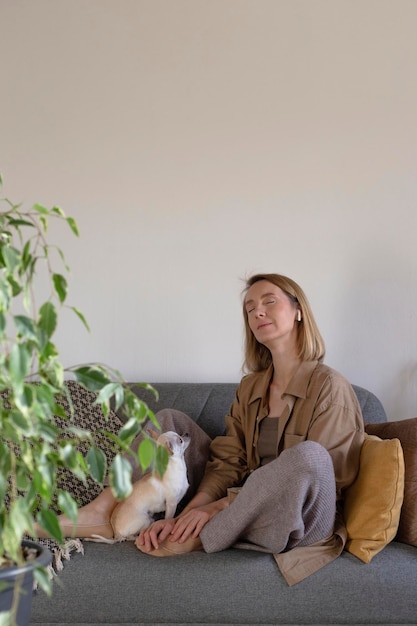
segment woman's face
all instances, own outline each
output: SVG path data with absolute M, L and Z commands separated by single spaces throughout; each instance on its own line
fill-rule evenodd
M 297 334 L 297 306 L 288 296 L 283 290 L 266 280 L 262 280 L 253 284 L 246 293 L 245 302 L 245 307 L 249 326 L 257 341 L 271 349 L 278 342 L 282 342 L 296 340 Z

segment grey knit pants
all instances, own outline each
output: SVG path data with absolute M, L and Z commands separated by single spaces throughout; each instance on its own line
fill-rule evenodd
M 324 447 L 313 441 L 306 441 L 282 452 L 277 459 L 253 472 L 249 477 L 237 496 L 228 507 L 216 515 L 203 529 L 200 536 L 206 552 L 215 552 L 233 546 L 275 553 L 279 553 L 297 546 L 307 546 L 324 539 L 333 533 L 336 510 L 336 490 L 333 465 L 330 455 Z

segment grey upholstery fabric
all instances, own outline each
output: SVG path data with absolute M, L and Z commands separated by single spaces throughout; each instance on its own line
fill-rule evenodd
M 85 556 L 76 554 L 64 567 L 50 599 L 41 592 L 34 598 L 31 623 L 112 624 L 126 623 L 251 624 L 415 624 L 417 613 L 417 555 L 415 547 L 392 543 L 367 566 L 346 551 L 335 561 L 297 585 L 288 588 L 271 555 L 243 550 L 231 549 L 215 554 L 196 553 L 160 560 L 141 553 L 129 541 L 115 546 L 85 542 Z
M 152 393 L 132 383 L 132 387 L 136 394 L 145 401 L 153 412 L 166 408 L 176 409 L 187 414 L 212 438 L 224 432 L 224 419 L 234 399 L 237 383 L 151 383 L 160 396 L 157 401 Z M 386 413 L 379 399 L 372 393 L 360 386 L 352 385 L 361 406 L 365 422 L 371 423 L 387 421 Z M 123 419 L 123 414 L 119 414 Z
M 144 400 L 152 411 L 156 412 L 164 408 L 176 409 L 185 413 L 191 417 L 212 439 L 224 431 L 224 418 L 233 401 L 237 385 L 233 383 L 151 383 L 160 396 L 156 401 L 152 393 L 132 384 L 132 388 L 138 396 Z
M 51 599 L 39 590 L 33 598 L 31 623 L 44 626 L 98 624 L 139 626 L 143 624 L 184 624 L 284 625 L 390 624 L 417 624 L 417 548 L 393 541 L 367 565 L 345 552 L 337 559 L 297 585 L 289 587 L 280 573 L 272 555 L 233 548 L 214 554 L 198 552 L 166 559 L 159 559 L 139 552 L 131 542 L 109 545 L 84 541 L 85 555 L 75 554 L 59 574 Z M 153 411 L 165 408 L 175 408 L 189 414 L 212 437 L 222 432 L 225 416 L 234 397 L 236 384 L 155 383 L 161 397 L 158 404 L 140 388 L 137 394 L 148 401 Z M 354 387 L 362 407 L 365 422 L 387 421 L 386 415 L 379 400 L 361 387 Z

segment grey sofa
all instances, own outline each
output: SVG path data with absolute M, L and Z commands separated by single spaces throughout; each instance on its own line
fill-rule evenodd
M 168 559 L 159 559 L 140 553 L 131 542 L 109 545 L 84 541 L 85 554 L 74 554 L 56 580 L 52 597 L 48 597 L 41 591 L 34 593 L 31 623 L 44 626 L 76 624 L 80 626 L 95 624 L 115 625 L 170 624 L 334 625 L 339 624 L 417 624 L 417 548 L 394 540 L 367 565 L 348 552 L 297 585 L 288 587 L 270 554 L 234 549 L 209 555 L 201 551 Z M 187 413 L 212 437 L 222 433 L 225 417 L 234 396 L 236 384 L 162 384 L 154 383 L 160 395 L 158 404 L 139 387 L 138 393 L 154 411 L 166 407 L 176 408 Z M 354 387 L 362 407 L 365 422 L 381 422 L 387 419 L 383 408 L 377 397 L 360 387 Z

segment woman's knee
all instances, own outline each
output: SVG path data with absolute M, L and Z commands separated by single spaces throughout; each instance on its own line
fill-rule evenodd
M 329 473 L 333 476 L 334 472 L 332 459 L 327 449 L 319 443 L 311 440 L 307 440 L 285 450 L 282 454 L 291 457 L 290 460 L 293 465 L 300 471 L 306 470 L 309 473 L 317 473 L 320 475 Z

